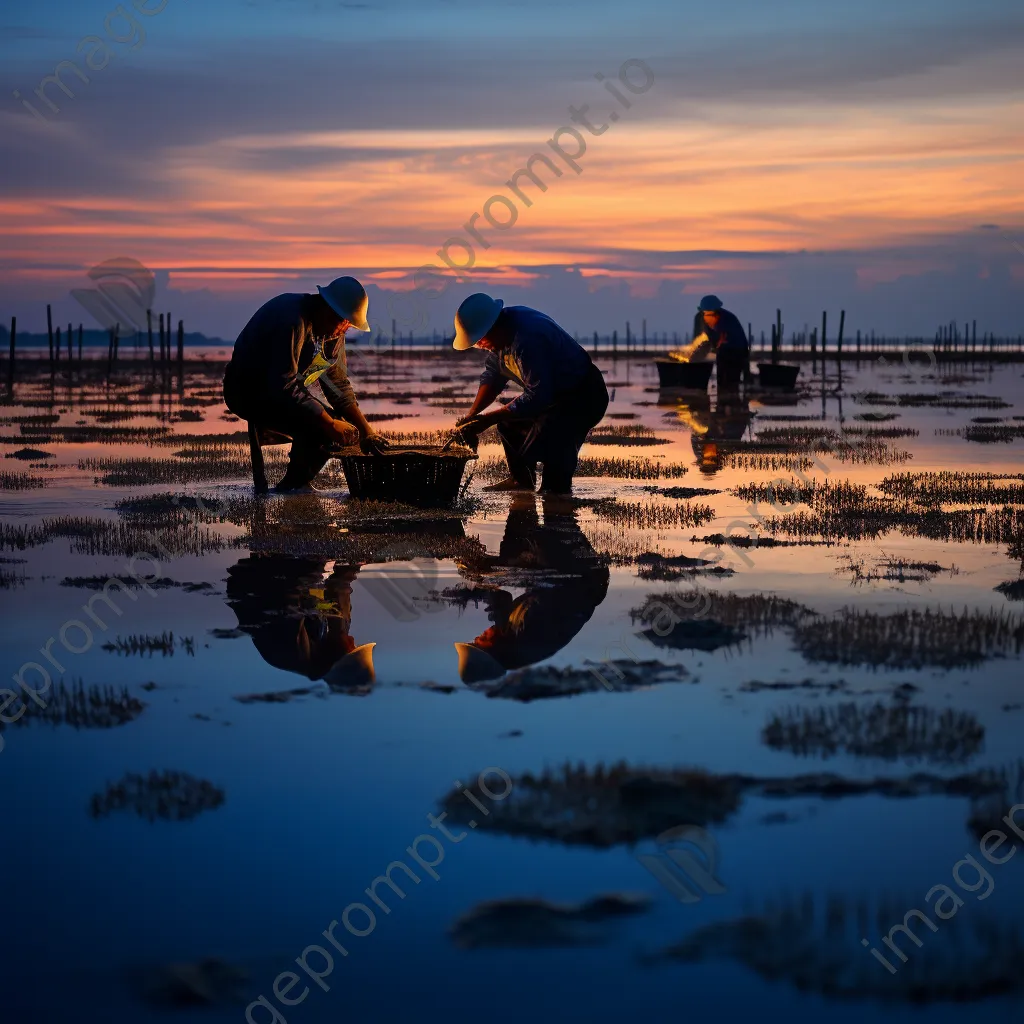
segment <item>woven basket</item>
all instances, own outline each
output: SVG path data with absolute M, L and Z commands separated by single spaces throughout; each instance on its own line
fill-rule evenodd
M 342 450 L 338 455 L 352 498 L 402 502 L 406 504 L 435 507 L 450 506 L 457 499 L 466 463 L 478 457 L 472 449 L 456 444 L 442 453 L 441 446 L 393 446 L 381 455 L 364 455 L 357 446 Z

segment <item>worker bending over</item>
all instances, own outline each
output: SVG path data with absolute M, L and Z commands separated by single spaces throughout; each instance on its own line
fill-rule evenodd
M 718 386 L 719 390 L 736 390 L 749 373 L 749 342 L 740 321 L 733 313 L 725 309 L 720 299 L 714 295 L 707 295 L 699 302 L 695 330 L 698 335 L 694 342 L 700 342 L 706 337 L 715 356 Z
M 272 299 L 259 308 L 238 336 L 224 378 L 224 396 L 228 409 L 260 430 L 282 434 L 293 440 L 287 472 L 274 490 L 291 493 L 314 490 L 311 483 L 337 448 L 361 442 L 365 450 L 378 451 L 386 445 L 362 414 L 347 374 L 344 333 L 351 327 L 364 333 L 370 330 L 366 320 L 368 298 L 361 284 L 352 277 L 340 277 L 314 294 L 285 293 Z M 327 405 L 309 390 L 316 382 Z
M 504 307 L 503 301 L 479 292 L 468 297 L 456 311 L 454 349 L 465 350 L 474 347 L 488 352 L 477 395 L 467 415 L 456 426 L 473 436 L 495 424 L 506 455 L 509 477 L 486 490 L 535 490 L 537 462 L 543 463 L 543 493 L 570 493 L 581 447 L 590 429 L 602 419 L 610 399 L 602 375 L 583 348 L 547 315 L 525 306 Z M 483 414 L 511 380 L 521 386 L 524 392 L 502 408 Z

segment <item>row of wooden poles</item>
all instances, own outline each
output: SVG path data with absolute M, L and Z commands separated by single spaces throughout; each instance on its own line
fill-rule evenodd
M 845 336 L 845 310 L 840 310 L 838 330 L 834 342 L 836 358 L 842 358 L 845 342 L 849 353 L 851 344 L 856 353 L 885 351 L 912 343 L 923 348 L 930 344 L 934 351 L 960 354 L 1022 351 L 1024 343 L 1021 339 L 997 339 L 993 334 L 985 334 L 979 340 L 976 320 L 964 325 L 962 335 L 958 324 L 953 321 L 938 328 L 933 339 L 886 338 L 858 330 L 852 339 Z M 577 335 L 575 339 L 593 353 L 618 354 L 646 354 L 651 351 L 678 348 L 681 342 L 679 332 L 653 334 L 652 350 L 648 349 L 647 321 L 643 318 L 639 337 L 627 320 L 621 342 L 617 329 L 602 338 L 595 330 L 591 339 L 582 339 Z M 820 331 L 818 327 L 790 334 L 792 353 L 810 354 L 812 358 L 825 358 L 829 350 L 828 313 L 823 310 Z M 770 347 L 773 361 L 778 361 L 785 336 L 781 310 L 777 309 L 775 323 L 771 326 L 769 342 L 764 331 L 760 331 L 760 351 L 765 352 Z M 410 352 L 416 346 L 413 334 L 399 335 L 393 320 L 389 348 L 394 354 L 404 345 Z M 446 349 L 451 343 L 450 336 L 433 333 L 432 349 Z M 747 323 L 747 336 L 752 350 L 758 344 L 752 325 Z M 379 335 L 375 342 L 379 349 L 386 341 Z
M 172 358 L 171 313 L 160 313 L 158 317 L 159 365 L 168 366 Z M 59 365 L 64 342 L 60 326 L 53 328 L 52 307 L 47 304 L 47 323 L 49 358 L 51 371 Z M 107 369 L 110 374 L 119 356 L 120 336 L 120 324 L 108 329 Z M 15 372 L 17 332 L 17 316 L 12 316 L 9 338 L 9 355 L 8 376 L 13 379 Z M 150 362 L 155 365 L 158 361 L 154 341 L 152 310 L 147 310 L 147 331 Z M 179 319 L 177 327 L 177 360 L 180 372 L 184 362 L 184 321 Z M 66 337 L 68 367 L 72 365 L 75 357 L 75 329 L 69 322 Z M 77 359 L 80 367 L 83 357 L 84 328 L 80 322 L 77 329 Z

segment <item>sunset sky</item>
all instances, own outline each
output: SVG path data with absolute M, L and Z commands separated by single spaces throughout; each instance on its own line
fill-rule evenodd
M 309 290 L 341 273 L 356 273 L 371 289 L 370 321 L 388 333 L 393 313 L 409 327 L 425 307 L 429 328 L 448 328 L 458 299 L 480 288 L 540 307 L 580 334 L 647 323 L 649 332 L 682 330 L 700 294 L 716 290 L 743 320 L 765 328 L 779 305 L 792 329 L 845 307 L 851 328 L 932 335 L 938 323 L 977 317 L 979 330 L 1024 333 L 1024 6 L 1008 2 L 728 2 L 709 4 L 663 0 L 577 3 L 380 0 L 356 4 L 308 0 L 170 0 L 156 13 L 109 19 L 113 4 L 59 1 L 4 9 L 0 39 L 4 152 L 0 209 L 0 320 L 39 330 L 49 301 L 59 322 L 85 317 L 67 290 L 86 285 L 85 270 L 109 257 L 133 256 L 158 273 L 158 308 L 172 308 L 190 329 L 232 339 L 258 304 L 279 291 Z M 491 248 L 476 247 L 476 266 L 435 302 L 386 301 L 387 292 L 409 290 L 415 268 L 440 261 L 437 252 L 496 193 L 514 199 L 504 182 L 538 150 L 563 170 L 542 194 L 528 181 L 512 227 L 501 231 L 477 219 Z M 579 175 L 556 158 L 546 143 L 582 104 L 604 134 L 587 137 Z M 613 81 L 629 58 L 649 66 L 654 82 L 625 109 L 594 75 Z M 33 92 L 62 60 L 76 60 L 89 82 L 64 69 L 74 100 L 49 86 L 56 114 Z M 102 51 L 89 35 L 106 39 L 112 57 L 99 71 Z M 33 100 L 42 122 L 25 110 L 20 99 Z M 135 0 L 154 11 L 163 0 Z

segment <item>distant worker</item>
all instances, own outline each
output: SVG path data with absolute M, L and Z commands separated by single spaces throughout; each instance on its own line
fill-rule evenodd
M 719 390 L 736 390 L 748 374 L 750 350 L 746 334 L 738 318 L 731 312 L 725 309 L 720 299 L 714 295 L 706 295 L 700 301 L 695 322 L 696 343 L 706 338 L 715 355 Z
M 463 432 L 475 435 L 495 424 L 506 455 L 509 477 L 485 490 L 535 490 L 537 462 L 543 463 L 542 492 L 570 494 L 580 449 L 589 431 L 603 418 L 610 399 L 602 375 L 584 349 L 551 318 L 527 306 L 504 307 L 503 301 L 478 292 L 465 299 L 456 313 L 454 348 L 461 351 L 476 347 L 488 353 L 478 393 L 466 417 L 456 423 Z M 521 385 L 523 393 L 503 407 L 483 414 L 511 381 Z
M 259 429 L 285 435 L 293 441 L 286 473 L 274 490 L 291 493 L 315 490 L 311 483 L 337 448 L 359 442 L 366 451 L 380 451 L 388 444 L 376 433 L 360 410 L 346 370 L 345 333 L 350 327 L 365 333 L 371 329 L 366 321 L 368 298 L 361 284 L 352 277 L 340 277 L 325 287 L 318 287 L 318 294 L 285 293 L 272 299 L 259 308 L 238 336 L 224 379 L 224 398 L 229 410 Z M 315 384 L 328 405 L 308 389 Z

